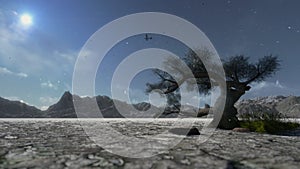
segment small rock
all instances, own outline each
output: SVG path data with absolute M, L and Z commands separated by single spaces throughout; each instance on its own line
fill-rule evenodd
M 187 134 L 187 136 L 196 135 L 200 135 L 200 133 L 198 129 L 194 127 L 192 128 L 191 128 Z
M 175 158 L 172 156 L 166 155 L 162 157 L 164 158 L 162 159 L 171 160 Z
M 88 154 L 87 158 L 90 159 L 95 159 L 95 155 L 92 154 Z
M 113 164 L 108 162 L 107 160 L 103 159 L 104 160 L 100 160 L 92 164 L 92 166 L 97 167 L 106 167 L 114 165 Z
M 124 165 L 124 161 L 122 159 L 118 158 L 114 159 L 110 159 L 109 162 L 110 162 L 117 166 L 123 166 Z
M 72 161 L 66 161 L 64 164 L 68 167 L 72 165 Z
M 169 130 L 170 132 L 178 135 L 184 135 L 189 136 L 196 135 L 200 135 L 200 134 L 199 130 L 195 127 L 191 127 L 193 128 L 174 128 Z
M 88 158 L 89 159 L 95 160 L 93 159 L 98 160 L 105 160 L 103 157 L 95 155 L 89 155 Z
M 3 138 L 8 139 L 17 139 L 19 137 L 11 135 L 7 135 Z
M 191 163 L 188 159 L 184 159 L 180 161 L 180 163 L 186 165 L 190 165 Z
M 238 132 L 249 132 L 251 131 L 247 128 L 235 128 L 231 131 Z
M 0 133 L 0 138 L 4 138 L 6 134 L 4 134 Z

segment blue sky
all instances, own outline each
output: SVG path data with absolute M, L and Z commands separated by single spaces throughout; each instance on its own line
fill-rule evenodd
M 43 109 L 56 102 L 65 90 L 71 90 L 72 84 L 72 76 L 75 62 L 81 48 L 93 33 L 106 24 L 122 16 L 139 12 L 163 12 L 179 16 L 191 22 L 200 28 L 212 42 L 222 59 L 234 55 L 243 54 L 250 57 L 254 61 L 265 55 L 272 54 L 278 55 L 282 62 L 281 70 L 273 77 L 259 84 L 252 84 L 254 88 L 243 97 L 253 97 L 269 95 L 300 95 L 298 72 L 300 72 L 299 59 L 300 50 L 299 46 L 300 38 L 300 2 L 296 0 L 263 0 L 244 1 L 232 0 L 190 0 L 180 1 L 166 0 L 162 1 L 156 0 L 128 0 L 124 1 L 120 0 L 103 1 L 99 0 L 82 1 L 76 0 L 54 0 L 50 1 L 28 0 L 0 0 L 0 92 L 0 96 L 14 100 L 20 100 Z M 184 52 L 176 41 L 169 38 L 153 35 L 154 39 L 148 43 L 140 42 L 142 35 L 125 39 L 109 52 L 99 70 L 104 69 L 97 76 L 97 94 L 109 95 L 109 84 L 110 74 L 119 62 L 132 52 L 143 48 L 158 47 L 172 51 L 180 55 Z M 132 85 L 136 95 L 132 100 L 142 100 L 146 97 L 143 94 L 143 85 L 146 81 L 149 74 L 144 72 L 138 75 L 137 79 L 133 81 Z M 28 26 L 20 23 L 20 17 L 25 13 L 32 15 L 32 25 Z

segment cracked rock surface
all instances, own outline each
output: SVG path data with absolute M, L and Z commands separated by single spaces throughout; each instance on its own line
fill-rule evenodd
M 250 168 L 298 168 L 300 165 L 300 136 L 284 136 L 253 133 L 245 133 L 220 130 L 216 130 L 212 136 L 205 143 L 200 144 L 197 136 L 184 137 L 169 133 L 168 136 L 172 137 L 183 137 L 183 139 L 178 145 L 158 155 L 143 159 L 129 158 L 113 154 L 102 148 L 93 142 L 87 135 L 82 128 L 82 124 L 75 120 L 5 120 L 0 120 L 0 168 L 51 168 L 55 169 L 66 168 L 115 168 L 138 169 L 164 169 L 179 168 L 183 169 L 198 168 Z M 110 124 L 116 130 L 127 136 L 143 137 L 146 135 L 155 135 L 172 128 L 172 121 L 154 122 L 143 124 L 134 123 L 131 121 L 125 121 L 108 120 L 104 121 L 93 121 L 92 123 L 99 124 L 103 123 Z M 201 122 L 197 122 L 196 126 L 201 126 Z M 86 122 L 86 126 L 91 124 Z

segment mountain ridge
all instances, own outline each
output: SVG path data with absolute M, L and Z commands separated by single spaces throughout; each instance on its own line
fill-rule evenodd
M 3 118 L 29 118 L 38 117 L 42 116 L 42 111 L 39 109 L 33 106 L 31 106 L 21 102 L 22 101 L 13 101 L 0 97 L 0 117 Z
M 295 96 L 289 95 L 291 96 L 273 96 L 259 97 L 251 99 L 244 99 L 237 102 L 236 106 L 240 116 L 241 115 L 245 113 L 281 113 L 284 117 L 291 118 L 300 118 L 300 96 Z
M 43 111 L 33 106 L 28 105 L 19 101 L 13 101 L 6 99 L 0 97 L 0 118 L 73 118 L 82 117 L 91 118 L 95 117 L 116 118 L 147 118 L 151 117 L 170 118 L 178 117 L 178 113 L 170 112 L 170 110 L 157 107 L 146 102 L 143 102 L 135 104 L 131 104 L 118 100 L 114 100 L 107 96 L 103 96 L 99 95 L 94 97 L 80 97 L 77 95 L 72 94 L 67 90 L 61 97 L 58 102 L 52 105 L 46 110 Z M 285 117 L 294 118 L 300 118 L 300 96 L 267 96 L 265 97 L 259 97 L 251 99 L 243 99 L 237 102 L 236 106 L 240 116 L 245 113 L 265 112 L 268 113 L 282 113 Z M 186 108 L 186 106 L 182 106 L 182 114 L 186 117 L 196 117 L 197 110 L 192 107 Z M 76 100 L 76 109 L 73 103 L 73 100 Z M 122 114 L 118 111 L 121 107 Z M 102 115 L 99 116 L 99 109 Z M 96 105 L 92 105 L 91 103 L 97 103 Z

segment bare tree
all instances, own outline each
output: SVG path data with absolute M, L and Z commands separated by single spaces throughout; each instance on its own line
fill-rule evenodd
M 278 59 L 276 56 L 268 55 L 260 59 L 255 63 L 250 63 L 249 58 L 242 55 L 234 56 L 223 62 L 223 66 L 225 73 L 226 89 L 225 93 L 221 91 L 221 95 L 226 95 L 221 98 L 226 98 L 225 105 L 222 116 L 218 125 L 219 128 L 226 129 L 231 129 L 238 126 L 237 110 L 234 105 L 247 90 L 248 92 L 251 88 L 249 85 L 254 82 L 260 82 L 273 75 L 279 68 L 280 64 Z M 175 93 L 185 81 L 188 85 L 188 88 L 193 88 L 193 86 L 197 85 L 200 93 L 208 94 L 211 90 L 215 81 L 209 75 L 208 71 L 213 72 L 213 67 L 205 67 L 201 59 L 197 55 L 196 53 L 191 50 L 183 58 L 184 63 L 192 70 L 193 77 L 186 76 L 184 71 L 182 71 L 181 63 L 176 60 L 168 60 L 165 64 L 168 69 L 172 72 L 172 76 L 164 71 L 158 70 L 154 70 L 154 72 L 161 80 L 157 83 L 147 83 L 147 92 L 150 92 L 155 89 L 160 89 L 164 94 Z M 208 59 L 212 54 L 209 50 L 201 50 L 202 59 Z M 196 84 L 191 83 L 190 78 L 196 78 Z M 175 81 L 173 76 L 180 76 L 180 80 Z M 218 72 L 215 72 L 215 77 L 219 77 Z M 169 101 L 170 104 L 173 101 Z

